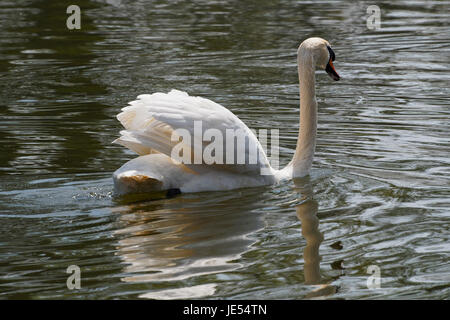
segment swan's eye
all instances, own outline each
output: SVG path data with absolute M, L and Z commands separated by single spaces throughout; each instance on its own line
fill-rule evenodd
M 330 59 L 333 61 L 335 61 L 335 54 L 333 50 L 327 45 L 327 49 L 328 49 L 330 55 Z

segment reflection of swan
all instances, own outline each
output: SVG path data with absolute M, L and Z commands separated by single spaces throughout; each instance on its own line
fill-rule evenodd
M 301 204 L 296 207 L 297 215 L 301 222 L 302 234 L 307 242 L 303 252 L 304 262 L 304 268 L 305 284 L 310 285 L 319 285 L 316 289 L 309 293 L 306 297 L 309 298 L 334 294 L 336 291 L 336 287 L 332 285 L 323 282 L 320 273 L 320 264 L 321 258 L 319 254 L 319 247 L 323 240 L 323 235 L 319 230 L 319 220 L 317 217 L 318 205 L 317 201 L 313 199 L 313 191 L 309 179 L 295 179 L 294 182 L 296 187 L 303 196 L 304 200 Z
M 117 254 L 126 265 L 121 280 L 127 283 L 145 284 L 146 291 L 141 297 L 162 299 L 203 297 L 214 295 L 216 283 L 208 283 L 204 285 L 189 286 L 186 282 L 198 282 L 193 280 L 213 274 L 234 270 L 242 266 L 237 261 L 253 242 L 248 235 L 265 226 L 260 214 L 255 213 L 259 210 L 260 189 L 254 191 L 249 190 L 250 196 L 237 202 L 233 193 L 227 193 L 208 201 L 195 196 L 174 198 L 169 200 L 130 204 L 116 207 L 115 211 L 119 213 L 119 227 L 114 234 L 118 239 Z
M 291 162 L 282 170 L 273 169 L 255 135 L 243 122 L 227 109 L 205 98 L 190 96 L 184 92 L 173 90 L 167 94 L 161 93 L 140 96 L 122 111 L 117 117 L 126 130 L 121 131 L 121 137 L 114 141 L 141 155 L 126 163 L 113 174 L 116 194 L 147 192 L 174 189 L 184 192 L 192 192 L 212 190 L 227 190 L 236 188 L 272 184 L 282 179 L 300 177 L 307 175 L 311 167 L 315 146 L 317 123 L 317 106 L 315 94 L 315 68 L 325 69 L 335 81 L 340 79 L 333 66 L 334 53 L 326 40 L 319 38 L 309 38 L 299 46 L 297 59 L 300 84 L 300 129 L 295 153 Z M 249 143 L 242 142 L 242 136 L 247 137 Z M 241 143 L 235 145 L 235 136 Z M 206 146 L 205 141 L 212 142 Z

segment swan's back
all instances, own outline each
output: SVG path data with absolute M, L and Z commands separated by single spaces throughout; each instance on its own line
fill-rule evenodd
M 185 188 L 189 186 L 190 191 L 216 190 L 214 179 L 224 179 L 225 186 L 221 188 L 230 189 L 254 183 L 258 185 L 270 183 L 272 177 L 261 175 L 262 168 L 270 168 L 269 163 L 261 145 L 252 131 L 238 118 L 230 111 L 222 106 L 208 99 L 190 96 L 183 91 L 173 90 L 168 93 L 159 93 L 140 95 L 137 100 L 130 102 L 117 117 L 125 129 L 121 131 L 121 137 L 113 141 L 137 153 L 141 157 L 130 161 L 115 172 L 114 177 L 117 193 L 128 193 L 129 186 L 133 185 L 133 192 L 139 192 L 139 186 L 146 186 L 145 190 L 151 191 L 152 184 L 156 189 Z M 195 162 L 194 155 L 199 150 L 193 150 L 196 145 L 201 147 L 200 156 L 211 142 L 204 140 L 203 133 L 208 131 L 223 136 L 222 148 L 216 148 L 215 152 L 223 151 L 222 155 L 215 154 L 215 159 L 222 158 L 222 162 L 207 163 L 201 157 L 201 163 Z M 232 161 L 227 161 L 227 131 L 232 133 L 245 134 L 247 142 L 243 147 L 233 143 L 234 148 Z M 172 151 L 180 146 L 189 151 L 191 155 L 190 161 L 181 163 L 172 157 Z M 178 140 L 180 131 L 189 134 L 192 140 Z M 258 149 L 256 162 L 250 163 L 250 159 L 254 152 L 254 148 Z M 246 160 L 243 164 L 237 164 L 237 158 L 244 155 Z M 207 185 L 200 186 L 199 181 Z M 204 180 L 207 176 L 211 181 Z

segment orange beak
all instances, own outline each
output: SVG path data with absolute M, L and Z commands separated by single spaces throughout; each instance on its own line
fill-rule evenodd
M 337 81 L 341 78 L 340 77 L 335 69 L 331 57 L 327 65 L 325 70 L 330 76 L 333 80 Z

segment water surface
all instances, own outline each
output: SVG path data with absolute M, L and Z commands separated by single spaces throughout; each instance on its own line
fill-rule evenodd
M 381 30 L 369 30 L 366 25 L 368 1 L 194 1 L 76 1 L 82 10 L 81 30 L 67 30 L 65 9 L 73 2 L 33 0 L 0 2 L 0 144 L 0 298 L 57 299 L 197 298 L 284 299 L 324 298 L 333 299 L 440 299 L 449 297 L 450 146 L 449 139 L 449 88 L 450 42 L 448 1 L 378 1 L 382 17 Z M 295 53 L 299 43 L 312 35 L 329 39 L 336 54 L 335 65 L 343 80 L 334 83 L 323 71 L 317 74 L 319 121 L 317 149 L 311 177 L 275 186 L 193 194 L 128 203 L 112 197 L 112 172 L 136 155 L 110 142 L 118 137 L 120 126 L 114 115 L 137 95 L 175 88 L 211 99 L 229 108 L 251 128 L 280 128 L 280 163 L 286 165 L 294 151 L 298 129 L 298 90 Z M 81 267 L 81 290 L 69 290 L 66 285 L 68 265 Z M 367 286 L 368 266 L 377 266 L 381 273 L 381 288 L 371 291 Z

